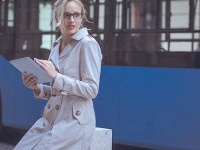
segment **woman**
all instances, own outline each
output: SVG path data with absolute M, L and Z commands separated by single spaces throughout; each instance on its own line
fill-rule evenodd
M 86 28 L 82 28 L 84 19 L 86 21 L 86 12 L 82 3 L 78 0 L 57 0 L 54 6 L 54 12 L 60 12 L 60 14 L 55 14 L 56 21 L 61 31 L 61 35 L 54 43 L 48 60 L 35 59 L 35 62 L 41 66 L 46 72 L 48 76 L 52 79 L 51 86 L 49 86 L 42 84 L 37 84 L 37 78 L 31 75 L 24 73 L 22 74 L 23 84 L 34 91 L 34 96 L 37 98 L 48 99 L 47 103 L 43 111 L 42 116 L 29 130 L 19 142 L 13 150 L 90 150 L 90 143 L 94 133 L 96 120 L 95 119 L 95 114 L 92 101 L 97 95 L 99 86 L 101 62 L 102 58 L 101 50 L 98 44 L 88 33 Z

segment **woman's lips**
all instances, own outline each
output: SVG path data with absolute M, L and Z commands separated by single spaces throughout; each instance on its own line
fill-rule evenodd
M 74 25 L 71 25 L 67 26 L 69 30 L 73 30 L 75 26 Z

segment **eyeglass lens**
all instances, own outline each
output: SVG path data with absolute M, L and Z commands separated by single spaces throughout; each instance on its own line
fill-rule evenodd
M 82 15 L 81 13 L 76 13 L 72 14 L 68 13 L 64 13 L 64 18 L 70 19 L 72 15 L 74 19 L 79 19 L 83 16 Z

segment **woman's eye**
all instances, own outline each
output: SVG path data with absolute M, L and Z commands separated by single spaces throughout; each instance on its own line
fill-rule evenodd
M 79 15 L 80 14 L 76 13 L 75 12 L 74 17 L 78 18 L 76 17 L 79 17 Z
M 72 15 L 69 14 L 65 14 L 65 17 L 68 18 Z

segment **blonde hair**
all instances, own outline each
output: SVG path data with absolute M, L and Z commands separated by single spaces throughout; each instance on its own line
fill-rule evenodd
M 53 5 L 53 18 L 54 18 L 56 22 L 56 26 L 60 26 L 57 24 L 59 23 L 59 19 L 61 14 L 61 7 L 63 3 L 64 0 L 57 0 Z
M 83 23 L 85 21 L 87 21 L 86 13 L 87 13 L 85 9 L 84 4 L 79 0 L 58 0 L 54 3 L 53 7 L 53 11 L 54 17 L 56 21 L 56 26 L 60 28 L 60 30 L 64 30 L 65 32 L 64 21 L 62 18 L 64 18 L 65 7 L 67 3 L 72 1 L 76 3 L 80 6 L 82 15 L 83 22 L 82 21 L 81 27 L 83 27 Z

